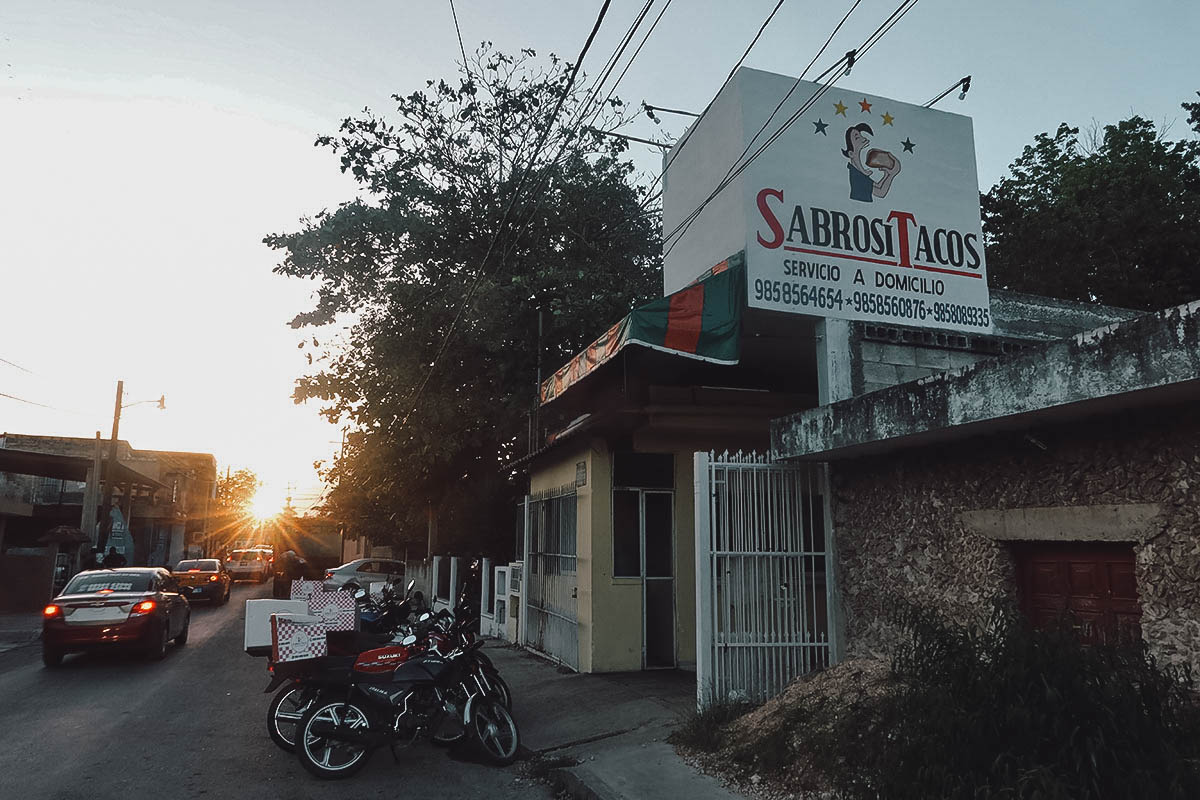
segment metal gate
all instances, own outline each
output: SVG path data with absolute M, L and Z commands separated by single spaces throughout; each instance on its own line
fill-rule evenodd
M 775 464 L 764 456 L 696 453 L 695 458 L 698 701 L 702 704 L 735 696 L 761 702 L 779 693 L 797 676 L 831 664 L 831 561 L 829 553 L 824 464 Z
M 522 643 L 573 669 L 578 671 L 577 576 L 576 524 L 577 502 L 574 486 L 528 496 L 526 505 L 525 564 L 526 581 L 524 602 L 526 614 L 521 633 Z

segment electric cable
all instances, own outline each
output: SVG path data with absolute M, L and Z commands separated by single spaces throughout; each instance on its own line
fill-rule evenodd
M 853 53 L 857 62 L 913 8 L 919 0 L 902 0 L 900 6 L 857 48 L 841 58 L 834 66 L 824 72 L 821 77 L 835 71 L 834 76 L 825 84 L 818 88 L 784 124 L 761 145 L 748 159 L 731 171 L 727 175 L 701 204 L 688 215 L 669 233 L 663 236 L 664 243 L 674 239 L 664 252 L 664 257 L 670 253 L 678 242 L 680 234 L 695 220 L 709 203 L 735 180 L 810 108 L 841 76 L 835 70 Z
M 581 65 L 595 38 L 607 13 L 612 0 L 604 0 L 593 27 L 582 48 L 559 98 L 533 150 L 533 154 L 510 198 L 509 202 L 501 221 L 494 231 L 475 278 L 462 301 L 422 381 L 413 397 L 411 406 L 401 422 L 401 427 L 405 426 L 417 407 L 421 398 L 465 311 L 487 271 L 487 262 L 499 238 L 524 184 L 532 170 L 535 157 L 541 149 L 563 105 L 575 82 Z
M 797 77 L 791 88 L 780 100 L 759 129 L 751 138 L 742 152 L 733 162 L 722 181 L 729 180 L 729 174 L 746 155 L 774 119 L 776 115 L 800 85 L 808 71 L 821 56 L 862 0 L 855 0 L 829 35 L 823 44 Z M 852 66 L 856 57 L 855 51 L 849 51 L 841 60 L 849 62 L 847 69 Z M 690 227 L 689 223 L 678 236 L 682 238 Z M 818 81 L 828 74 L 828 70 L 818 77 Z M 837 62 L 832 69 L 838 68 L 841 62 Z
M 467 58 L 463 44 L 461 31 L 454 4 L 454 0 L 449 0 L 449 3 L 451 10 L 458 41 L 463 59 L 464 70 L 466 67 Z

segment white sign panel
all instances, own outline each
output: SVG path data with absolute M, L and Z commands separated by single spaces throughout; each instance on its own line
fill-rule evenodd
M 742 189 L 750 222 L 747 228 L 748 299 L 750 306 L 813 315 L 961 330 L 989 331 L 991 324 L 971 119 L 836 87 L 831 89 L 747 169 Z M 744 91 L 744 120 L 764 120 L 781 97 L 772 91 Z M 792 94 L 800 104 L 818 90 L 819 85 L 804 83 Z M 777 130 L 785 113 L 767 131 Z

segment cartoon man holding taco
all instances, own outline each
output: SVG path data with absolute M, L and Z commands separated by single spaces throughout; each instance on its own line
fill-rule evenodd
M 870 141 L 866 135 L 874 135 L 872 128 L 866 123 L 860 123 L 847 129 L 846 134 L 846 147 L 842 152 L 849 162 L 850 199 L 865 202 L 872 202 L 874 197 L 884 198 L 888 193 L 895 177 L 901 170 L 900 162 L 894 155 L 884 150 L 874 149 L 867 150 L 865 158 L 865 167 L 863 161 L 863 153 Z M 883 170 L 883 176 L 874 181 L 871 168 Z

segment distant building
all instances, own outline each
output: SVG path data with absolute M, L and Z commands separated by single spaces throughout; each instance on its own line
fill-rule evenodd
M 101 474 L 96 477 L 97 439 L 3 433 L 0 437 L 0 608 L 36 607 L 48 597 L 54 585 L 85 562 L 89 545 L 68 551 L 42 540 L 49 529 L 62 526 L 81 530 L 91 543 L 96 541 L 96 510 L 100 502 L 108 450 L 108 440 L 100 440 Z M 215 491 L 216 463 L 212 454 L 168 451 L 134 450 L 127 441 L 118 441 L 114 485 L 115 531 L 109 542 L 133 565 L 172 565 L 188 552 L 204 551 L 211 532 L 209 523 Z

